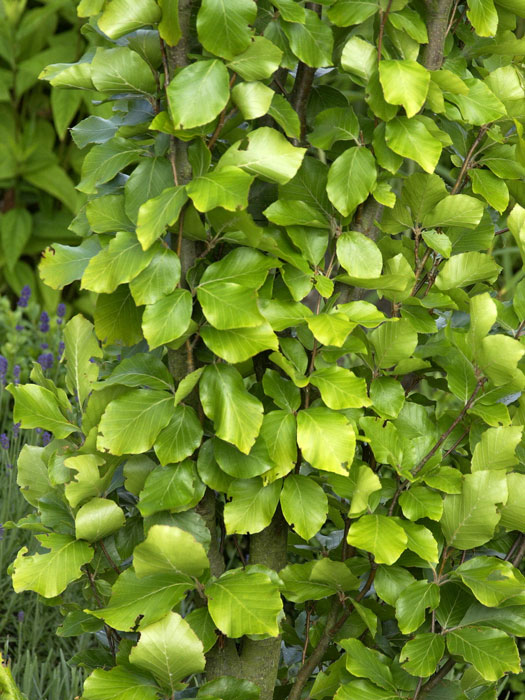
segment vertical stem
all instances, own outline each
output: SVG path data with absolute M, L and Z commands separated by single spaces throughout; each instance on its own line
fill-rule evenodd
M 427 10 L 427 15 L 428 43 L 424 51 L 423 58 L 423 62 L 426 68 L 430 70 L 436 70 L 440 69 L 443 61 L 444 46 L 451 8 L 454 0 L 426 0 Z

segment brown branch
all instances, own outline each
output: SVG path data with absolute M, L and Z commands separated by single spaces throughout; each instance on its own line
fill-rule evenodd
M 496 231 L 494 235 L 497 236 L 501 235 L 509 231 L 509 229 L 510 228 L 506 227 L 501 229 L 497 231 Z
M 307 107 L 313 83 L 316 68 L 307 65 L 301 61 L 299 61 L 293 88 L 291 95 L 291 104 L 299 116 L 300 126 L 300 140 L 294 139 L 294 145 L 298 145 L 299 142 L 304 142 L 307 127 L 306 116 Z M 312 2 L 307 2 L 305 7 L 315 12 L 320 16 L 323 7 L 318 3 Z
M 312 609 L 308 604 L 306 611 L 305 634 L 305 640 L 302 653 L 302 664 L 306 663 L 305 662 L 307 650 L 309 643 L 310 622 Z
M 434 455 L 464 417 L 473 404 L 480 390 L 487 380 L 484 376 L 478 380 L 478 381 L 474 390 L 458 415 L 447 430 L 442 434 L 432 448 L 420 461 L 413 470 L 412 474 L 416 475 L 423 467 Z
M 453 452 L 460 443 L 469 432 L 471 427 L 467 427 L 467 428 L 461 436 L 455 442 L 443 455 L 443 459 L 447 457 L 451 452 Z
M 107 551 L 102 541 L 99 541 L 98 544 L 101 550 L 111 567 L 117 574 L 118 575 L 120 575 L 121 571 L 120 569 L 113 560 Z
M 461 188 L 467 171 L 470 165 L 472 158 L 477 147 L 485 135 L 491 124 L 484 124 L 480 129 L 474 141 L 465 158 L 455 183 L 450 193 L 451 195 L 455 195 Z
M 443 61 L 444 47 L 450 12 L 454 0 L 426 0 L 427 8 L 427 16 L 428 42 L 423 55 L 423 63 L 428 70 L 436 70 L 440 69 Z
M 522 540 L 520 545 L 518 551 L 512 561 L 513 566 L 517 568 L 518 568 L 522 560 L 525 555 L 525 538 L 522 534 Z
M 421 689 L 420 696 L 423 697 L 431 690 L 438 685 L 445 677 L 454 666 L 456 662 L 450 657 L 445 663 L 429 680 Z M 419 695 L 415 695 L 413 700 L 417 699 Z
M 389 0 L 388 4 L 385 11 L 380 10 L 380 18 L 381 16 L 378 38 L 378 44 L 377 48 L 378 54 L 378 64 L 381 60 L 383 39 L 384 32 L 387 20 L 392 6 L 393 0 Z
M 328 614 L 324 630 L 315 648 L 312 653 L 300 668 L 293 686 L 288 696 L 288 700 L 300 700 L 303 689 L 314 670 L 320 664 L 334 637 L 341 628 L 353 610 L 353 607 L 347 608 L 338 620 L 337 617 L 341 604 L 337 597 L 333 600 L 331 608 Z M 363 588 L 354 600 L 359 603 L 370 589 L 374 580 L 377 566 L 373 564 L 367 580 Z

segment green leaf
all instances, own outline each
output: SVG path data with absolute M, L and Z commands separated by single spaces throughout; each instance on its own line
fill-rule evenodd
M 136 389 L 130 391 L 109 403 L 100 421 L 97 448 L 102 451 L 106 450 L 113 454 L 119 455 L 126 454 L 139 454 L 151 449 L 159 433 L 168 423 L 173 413 L 172 396 L 166 392 L 149 389 Z
M 422 525 L 417 524 L 398 518 L 396 521 L 405 531 L 407 535 L 407 548 L 416 553 L 422 559 L 431 563 L 435 563 L 439 561 L 438 547 L 437 543 L 431 531 Z
M 170 187 L 162 191 L 161 194 L 141 204 L 138 213 L 136 235 L 145 251 L 160 237 L 164 234 L 167 226 L 173 226 L 178 219 L 183 206 L 188 198 L 185 187 L 179 186 L 177 187 Z
M 85 680 L 82 696 L 83 700 L 106 700 L 109 696 L 115 700 L 128 700 L 139 697 L 143 700 L 157 700 L 159 690 L 150 673 L 142 673 L 135 668 L 124 667 L 119 665 L 108 671 L 97 669 Z
M 328 511 L 328 502 L 327 497 L 321 486 L 309 477 L 295 474 L 291 474 L 284 481 L 280 499 L 283 515 L 288 523 L 306 542 L 319 532 L 326 519 Z
M 125 520 L 125 515 L 121 508 L 112 500 L 100 498 L 93 498 L 80 508 L 75 517 L 75 531 L 77 539 L 82 539 L 92 542 L 100 540 L 124 526 Z
M 162 18 L 158 25 L 159 36 L 170 46 L 176 46 L 181 37 L 181 31 L 179 17 L 179 0 L 158 0 L 162 11 Z
M 188 590 L 194 586 L 193 581 L 187 576 L 181 574 L 165 573 L 159 573 L 139 578 L 131 568 L 122 572 L 112 587 L 111 598 L 107 607 L 88 611 L 94 616 L 102 619 L 109 625 L 120 630 L 133 630 L 140 615 L 142 625 L 148 625 L 163 617 L 176 605 L 183 599 Z
M 211 122 L 225 108 L 229 98 L 229 78 L 226 66 L 219 60 L 202 60 L 191 64 L 178 72 L 168 85 L 166 89 L 170 112 L 173 123 L 174 129 L 179 130 L 188 129 Z
M 299 409 L 301 401 L 300 391 L 293 383 L 281 377 L 275 370 L 267 369 L 263 378 L 263 386 L 265 394 L 271 397 L 277 406 L 285 410 L 294 412 Z
M 362 84 L 366 81 L 370 81 L 376 69 L 377 63 L 377 49 L 370 43 L 357 36 L 353 36 L 346 42 L 341 55 L 341 65 L 344 70 L 355 75 L 360 79 L 359 83 Z
M 354 330 L 355 324 L 349 322 L 345 314 L 336 312 L 334 313 L 321 313 L 317 315 L 308 317 L 307 320 L 308 327 L 318 341 L 324 345 L 342 347 L 350 331 Z
M 238 479 L 231 484 L 228 490 L 228 495 L 232 499 L 224 506 L 224 522 L 227 534 L 253 534 L 261 531 L 269 525 L 276 510 L 279 499 L 281 485 L 280 481 L 276 481 L 263 488 L 259 477 L 251 479 Z
M 353 212 L 358 205 L 364 201 L 375 187 L 377 175 L 374 157 L 369 150 L 363 147 L 353 147 L 348 149 L 332 163 L 328 174 L 327 193 L 331 202 L 343 216 L 347 216 Z
M 342 367 L 336 366 L 330 366 L 313 372 L 310 376 L 310 382 L 320 390 L 321 396 L 325 404 L 330 408 L 335 410 L 339 410 L 347 408 L 360 408 L 371 404 L 367 394 L 366 381 L 362 378 L 358 377 L 351 371 Z
M 402 663 L 404 669 L 414 676 L 425 678 L 431 676 L 434 672 L 445 651 L 445 642 L 442 636 L 434 633 L 423 633 L 416 636 L 405 644 L 401 650 L 399 661 Z
M 284 596 L 291 601 L 300 603 L 309 600 L 320 600 L 333 595 L 338 592 L 344 592 L 357 589 L 359 585 L 358 580 L 342 562 L 336 562 L 326 558 L 301 564 L 292 564 L 287 566 L 278 573 L 284 584 Z
M 207 609 L 208 608 L 195 608 L 192 612 L 186 615 L 185 619 L 203 643 L 204 651 L 205 654 L 214 646 L 217 641 L 217 636 L 215 632 L 215 625 Z
M 180 260 L 174 251 L 163 246 L 155 246 L 153 256 L 148 265 L 138 276 L 133 279 L 129 285 L 130 291 L 137 306 L 153 304 L 173 292 L 180 279 Z
M 94 554 L 93 549 L 85 542 L 80 542 L 69 536 L 55 533 L 36 535 L 36 538 L 44 548 L 51 551 L 41 554 L 37 553 L 31 556 L 22 556 L 28 551 L 25 546 L 19 551 L 13 566 L 12 582 L 15 592 L 19 593 L 25 590 L 31 590 L 47 598 L 52 598 L 60 594 L 72 582 L 81 577 L 82 573 L 81 567 L 90 562 Z
M 319 407 L 299 411 L 297 415 L 297 441 L 305 460 L 309 462 L 313 467 L 322 470 L 347 475 L 347 469 L 344 465 L 350 466 L 354 457 L 356 440 L 354 429 L 344 416 L 327 408 Z
M 135 547 L 133 554 L 133 564 L 137 577 L 141 578 L 161 573 L 183 574 L 194 577 L 200 577 L 209 567 L 209 562 L 202 544 L 196 540 L 192 534 L 175 526 L 161 525 L 152 525 L 148 531 L 146 540 Z
M 201 367 L 186 375 L 179 383 L 176 390 L 174 400 L 174 405 L 178 405 L 183 400 L 191 393 L 197 384 L 205 367 Z
M 140 497 L 138 507 L 142 515 L 146 517 L 163 510 L 184 510 L 193 500 L 196 490 L 196 474 L 195 465 L 188 460 L 179 464 L 162 467 L 157 467 L 147 476 L 144 487 L 140 493 Z
M 333 65 L 332 57 L 333 47 L 333 35 L 329 25 L 321 21 L 316 12 L 310 9 L 305 9 L 305 23 L 296 22 L 281 25 L 288 38 L 292 52 L 305 64 L 312 67 L 324 67 Z
M 478 471 L 473 474 L 464 475 L 462 494 L 449 495 L 445 496 L 443 515 L 441 519 L 442 530 L 449 545 L 462 550 L 466 550 L 478 547 L 491 539 L 500 517 L 495 504 L 507 501 L 507 490 L 505 474 L 499 471 Z
M 362 23 L 377 12 L 379 8 L 378 3 L 371 0 L 337 0 L 328 10 L 328 17 L 336 26 L 345 27 Z
M 468 78 L 463 81 L 469 89 L 467 95 L 450 93 L 447 94 L 447 99 L 455 104 L 459 107 L 463 119 L 469 124 L 480 126 L 499 119 L 506 116 L 506 110 L 503 104 L 483 81 L 473 78 Z
M 359 124 L 355 113 L 351 107 L 335 107 L 324 110 L 316 115 L 314 122 L 314 130 L 308 135 L 308 139 L 313 146 L 327 150 L 331 149 L 334 143 L 341 140 L 353 140 L 359 143 Z
M 341 646 L 346 650 L 346 669 L 354 676 L 369 679 L 381 687 L 387 689 L 394 689 L 396 688 L 388 662 L 387 657 L 374 650 L 367 648 L 359 639 L 345 639 L 341 641 Z
M 251 35 L 250 25 L 256 20 L 257 8 L 253 0 L 230 0 L 227 5 L 221 0 L 203 0 L 197 16 L 197 30 L 199 39 L 205 49 L 211 53 L 230 60 L 247 49 L 250 43 Z
M 173 172 L 170 164 L 165 158 L 155 157 L 153 158 L 145 158 L 133 171 L 127 180 L 124 187 L 125 197 L 125 210 L 127 215 L 132 222 L 136 222 L 141 205 L 162 194 L 169 186 L 173 181 Z
M 409 158 L 415 161 L 428 173 L 433 173 L 441 155 L 442 143 L 434 137 L 424 124 L 415 118 L 411 119 L 404 117 L 396 117 L 386 124 L 385 138 L 388 146 L 393 152 L 403 157 Z
M 104 464 L 104 460 L 96 455 L 89 454 L 66 458 L 64 461 L 64 466 L 77 472 L 74 479 L 65 485 L 65 495 L 71 507 L 75 508 L 82 502 L 94 496 L 101 495 L 108 482 L 108 474 L 111 479 L 111 471 L 109 471 L 105 477 L 101 477 L 98 467 Z
M 282 609 L 282 603 L 278 589 L 273 581 L 264 573 L 251 573 L 234 569 L 227 572 L 214 582 L 209 583 L 206 587 L 205 592 L 208 598 L 208 609 L 216 625 L 223 634 L 235 639 L 247 634 L 261 634 L 266 636 L 275 637 L 279 634 L 277 619 Z
M 134 51 L 126 47 L 121 46 L 113 49 L 98 48 L 91 64 L 91 78 L 97 90 L 108 93 L 134 93 L 146 95 L 156 94 L 156 85 L 153 73 L 147 63 Z
M 403 407 L 405 400 L 405 392 L 403 387 L 400 382 L 392 378 L 386 377 L 378 377 L 373 379 L 370 385 L 370 398 L 375 412 L 382 417 L 387 418 L 396 418 Z
M 26 444 L 22 448 L 18 456 L 17 465 L 17 483 L 25 500 L 35 507 L 38 507 L 38 500 L 52 491 L 53 487 L 49 480 L 47 464 L 45 463 L 42 453 L 44 448 Z
M 198 698 L 205 697 L 221 698 L 221 700 L 236 700 L 241 697 L 244 700 L 259 700 L 260 688 L 250 681 L 244 680 L 229 676 L 223 676 L 200 686 L 197 695 Z
M 484 207 L 482 202 L 475 198 L 465 195 L 459 194 L 457 195 L 450 195 L 440 200 L 431 211 L 423 216 L 422 225 L 427 228 L 449 226 L 459 226 L 467 228 L 475 228 L 479 224 L 484 212 Z
M 509 202 L 509 191 L 506 183 L 489 170 L 483 169 L 473 169 L 469 171 L 469 175 L 472 185 L 472 192 L 479 194 L 494 208 L 502 214 L 507 209 Z
M 93 231 L 97 233 L 113 233 L 120 230 L 131 230 L 132 224 L 125 212 L 124 204 L 125 200 L 123 195 L 119 194 L 115 195 L 105 195 L 91 200 L 87 202 L 85 212 L 90 226 Z
M 118 385 L 130 387 L 147 387 L 152 389 L 167 390 L 173 390 L 173 381 L 169 372 L 162 361 L 150 354 L 142 353 L 138 353 L 121 361 L 104 381 L 98 383 L 94 388 L 98 389 L 102 389 L 109 386 Z
M 377 567 L 374 583 L 374 587 L 379 598 L 388 604 L 394 606 L 400 594 L 409 586 L 416 581 L 411 573 L 406 569 L 394 566 L 381 566 Z
M 158 5 L 152 0 L 139 0 L 130 7 L 125 0 L 112 0 L 106 6 L 98 21 L 99 28 L 108 36 L 112 39 L 117 39 L 126 34 L 133 32 L 142 27 L 157 23 L 160 18 L 160 13 Z
M 228 63 L 228 67 L 246 81 L 261 80 L 268 78 L 276 71 L 280 64 L 283 53 L 277 46 L 263 36 L 254 36 L 247 49 L 241 53 L 237 53 L 232 60 Z
M 192 307 L 192 299 L 189 291 L 182 289 L 177 289 L 170 294 L 161 298 L 153 304 L 147 305 L 144 311 L 142 322 L 143 333 L 148 343 L 150 350 L 180 338 L 187 329 L 191 321 Z
M 383 260 L 381 252 L 376 243 L 364 234 L 356 231 L 350 231 L 342 234 L 337 241 L 337 256 L 341 264 L 351 277 L 367 279 L 380 277 L 383 265 Z
M 391 104 L 404 106 L 408 119 L 415 116 L 420 110 L 424 104 L 427 96 L 430 80 L 430 72 L 423 66 L 415 61 L 407 60 L 382 60 L 379 64 L 379 78 L 383 89 L 385 100 Z
M 396 690 L 386 690 L 380 688 L 366 680 L 360 680 L 347 683 L 341 686 L 334 696 L 334 700 L 398 700 L 399 696 Z
M 201 330 L 201 337 L 212 352 L 230 363 L 237 363 L 242 362 L 265 350 L 278 350 L 278 341 L 269 324 L 264 323 L 254 328 L 239 328 L 228 330 L 218 330 L 210 326 L 204 326 Z
M 66 381 L 69 391 L 77 396 L 81 407 L 92 389 L 92 386 L 98 377 L 98 365 L 91 362 L 91 358 L 102 358 L 103 354 L 97 341 L 92 324 L 79 314 L 74 317 L 65 325 L 64 330 L 65 353 L 67 374 Z
M 48 193 L 63 203 L 71 212 L 76 213 L 78 208 L 78 200 L 74 183 L 66 173 L 63 168 L 58 165 L 52 165 L 38 170 L 24 173 L 24 179 L 33 186 Z M 80 189 L 80 185 L 76 185 L 76 189 Z
M 347 537 L 348 543 L 358 548 L 371 552 L 374 556 L 376 563 L 381 564 L 393 564 L 406 549 L 408 540 L 405 531 L 392 519 L 383 515 L 364 515 L 351 524 Z
M 230 212 L 245 209 L 248 205 L 248 196 L 253 177 L 236 167 L 225 167 L 217 171 L 209 172 L 192 180 L 186 187 L 187 194 L 192 199 L 197 211 L 206 212 L 221 206 Z
M 403 634 L 409 634 L 417 630 L 423 623 L 425 619 L 425 613 L 427 608 L 433 610 L 438 606 L 440 598 L 440 588 L 434 583 L 429 583 L 425 580 L 420 580 L 410 585 L 402 591 L 396 601 L 395 607 L 396 611 L 396 616 L 400 629 Z
M 39 268 L 40 275 L 45 284 L 54 289 L 61 289 L 72 282 L 81 278 L 91 258 L 95 256 L 101 249 L 98 237 L 93 236 L 83 241 L 79 246 L 69 246 L 58 244 L 46 249 L 43 253 Z
M 107 143 L 94 146 L 89 152 L 82 163 L 82 178 L 77 187 L 80 191 L 89 194 L 95 194 L 98 186 L 108 182 L 120 171 L 140 158 L 144 149 L 134 141 L 128 140 L 121 137 L 115 137 Z
M 404 516 L 413 521 L 427 517 L 436 521 L 440 521 L 443 510 L 443 500 L 440 494 L 423 486 L 412 486 L 409 490 L 405 491 L 400 495 L 399 500 Z
M 154 445 L 154 450 L 161 465 L 180 462 L 191 455 L 200 445 L 203 435 L 202 427 L 196 413 L 191 407 L 180 405 L 175 408 L 169 423 L 159 434 Z
M 40 428 L 50 431 L 58 438 L 63 438 L 80 429 L 77 426 L 66 420 L 61 411 L 56 396 L 48 389 L 34 384 L 20 385 L 8 384 L 7 389 L 13 397 L 15 402 L 13 414 L 13 422 L 20 422 L 22 428 Z
M 508 500 L 500 509 L 501 517 L 500 524 L 507 529 L 525 531 L 525 504 L 522 497 L 523 489 L 525 486 L 525 475 L 517 473 L 512 473 L 507 475 L 508 495 Z M 20 473 L 20 458 L 19 456 L 18 469 Z
M 501 268 L 493 259 L 490 255 L 477 252 L 467 252 L 454 255 L 446 262 L 437 277 L 436 282 L 437 288 L 443 291 L 462 287 L 482 281 L 487 281 L 493 283 L 499 275 Z
M 220 330 L 228 330 L 243 327 L 256 327 L 261 325 L 264 321 L 257 306 L 256 291 L 232 282 L 211 282 L 204 285 L 200 285 L 197 290 L 197 297 L 202 307 L 204 315 L 211 325 Z
M 0 232 L 2 245 L 4 252 L 9 251 L 9 255 L 6 255 L 5 263 L 9 269 L 13 269 L 14 265 L 20 257 L 25 247 L 31 236 L 33 224 L 33 220 L 31 214 L 25 209 L 16 207 L 2 214 L 0 221 Z
M 414 352 L 416 348 L 418 340 L 417 334 L 413 329 L 409 321 L 403 320 L 394 323 L 384 323 L 376 329 L 370 332 L 369 337 L 375 351 L 375 361 L 377 366 L 383 368 L 390 367 L 401 360 L 410 357 Z
M 263 213 L 269 221 L 282 226 L 313 226 L 321 228 L 329 228 L 329 221 L 322 215 L 320 211 L 307 203 L 302 201 L 296 200 L 279 199 L 271 204 Z
M 290 181 L 296 174 L 302 162 L 306 149 L 293 147 L 283 134 L 274 129 L 267 127 L 261 127 L 247 134 L 248 147 L 241 149 L 241 141 L 236 142 L 228 149 L 219 162 L 218 167 L 222 168 L 231 165 L 244 168 L 250 173 L 269 181 L 284 184 Z
M 287 99 L 277 93 L 274 93 L 268 112 L 269 115 L 281 126 L 288 137 L 294 138 L 299 138 L 300 134 L 300 122 L 297 113 L 290 104 Z
M 349 476 L 349 481 L 352 486 L 351 501 L 348 516 L 355 517 L 362 514 L 367 508 L 370 495 L 375 492 L 381 489 L 381 484 L 379 479 L 375 473 L 366 465 L 360 464 L 352 469 Z
M 451 257 L 452 247 L 452 243 L 450 239 L 446 234 L 431 230 L 422 232 L 422 237 L 427 246 L 439 253 L 442 257 L 447 258 Z
M 518 460 L 514 453 L 521 440 L 523 430 L 523 426 L 505 426 L 501 427 L 490 428 L 483 433 L 480 440 L 475 447 L 473 452 L 471 470 L 473 472 L 485 469 L 494 470 L 507 469 L 517 464 Z
M 496 681 L 503 676 L 506 672 L 519 673 L 521 669 L 518 651 L 514 640 L 502 631 L 483 627 L 468 627 L 463 629 L 455 630 L 447 633 L 447 648 L 451 654 L 462 656 L 467 662 L 472 664 L 481 676 L 488 681 Z
M 232 90 L 232 99 L 245 119 L 255 119 L 263 116 L 268 113 L 274 94 L 273 90 L 260 81 L 238 83 Z
M 130 656 L 130 662 L 151 672 L 159 683 L 171 693 L 181 688 L 179 681 L 190 674 L 203 671 L 205 666 L 205 660 L 202 643 L 185 620 L 178 613 L 170 612 L 162 619 L 152 624 L 141 627 L 139 643 L 132 650 Z
M 221 364 L 207 366 L 202 375 L 199 386 L 200 392 L 200 397 L 204 412 L 214 422 L 216 435 L 220 438 L 237 446 L 240 451 L 248 454 L 259 432 L 262 423 L 263 405 L 245 389 L 241 376 L 235 368 Z
M 130 281 L 146 268 L 153 255 L 153 251 L 144 252 L 138 240 L 134 234 L 129 232 L 119 232 L 98 254 L 91 258 L 82 277 L 81 288 L 97 292 L 111 294 L 121 284 Z
M 490 607 L 497 607 L 510 598 L 521 595 L 524 591 L 525 577 L 509 562 L 493 557 L 479 555 L 460 565 L 454 572 L 454 576 L 460 578 L 464 584 L 468 586 L 477 599 L 484 605 Z

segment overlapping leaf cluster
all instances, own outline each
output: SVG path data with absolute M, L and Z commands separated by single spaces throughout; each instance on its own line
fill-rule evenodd
M 50 65 L 42 75 L 55 87 L 95 91 L 115 106 L 112 120 L 91 116 L 74 127 L 76 141 L 88 146 L 79 187 L 86 201 L 74 224 L 83 239 L 77 246 L 56 245 L 45 253 L 40 274 L 56 290 L 76 280 L 98 295 L 93 325 L 79 315 L 65 326 L 68 394 L 35 373 L 33 384 L 12 388 L 16 420 L 54 432 L 47 448 L 26 447 L 19 461 L 20 487 L 37 512 L 21 525 L 37 531 L 38 552 L 21 551 L 13 566 L 13 586 L 54 598 L 79 578 L 85 583 L 87 604 L 66 614 L 62 635 L 105 629 L 108 648 L 81 660 L 91 671 L 83 698 L 232 697 L 372 699 L 439 697 L 495 698 L 506 674 L 521 670 L 516 641 L 525 629 L 524 576 L 520 573 L 525 525 L 523 423 L 525 288 L 521 282 L 509 300 L 494 253 L 509 230 L 522 254 L 525 244 L 523 40 L 515 34 L 518 1 L 433 2 L 328 0 L 305 4 L 291 0 L 159 1 L 82 0 L 78 9 L 93 47 L 77 63 Z M 98 341 L 122 354 L 109 370 Z

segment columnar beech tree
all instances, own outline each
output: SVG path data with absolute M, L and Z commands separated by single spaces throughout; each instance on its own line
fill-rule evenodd
M 292 0 L 82 0 L 77 7 L 90 48 L 77 63 L 49 65 L 41 76 L 56 89 L 88 91 L 107 108 L 73 126 L 73 140 L 86 151 L 79 188 L 85 202 L 70 227 L 80 238 L 78 246 L 55 245 L 44 253 L 40 276 L 55 290 L 75 282 L 96 294 L 95 325 L 79 314 L 65 325 L 67 393 L 34 367 L 31 384 L 11 387 L 16 421 L 54 433 L 47 447 L 26 446 L 19 459 L 19 485 L 35 512 L 17 524 L 35 531 L 35 552 L 21 551 L 11 569 L 15 591 L 31 590 L 64 606 L 63 636 L 95 632 L 100 646 L 75 658 L 88 670 L 84 700 L 173 698 L 390 700 L 394 698 L 495 698 L 520 663 L 515 637 L 525 635 L 525 579 L 518 569 L 525 550 L 523 348 L 525 282 L 503 289 L 495 252 L 513 236 L 519 253 L 525 254 L 525 99 L 520 59 L 525 53 L 516 15 L 525 14 L 521 0 L 327 0 L 303 3 Z M 77 604 L 62 596 L 68 587 L 77 591 Z

